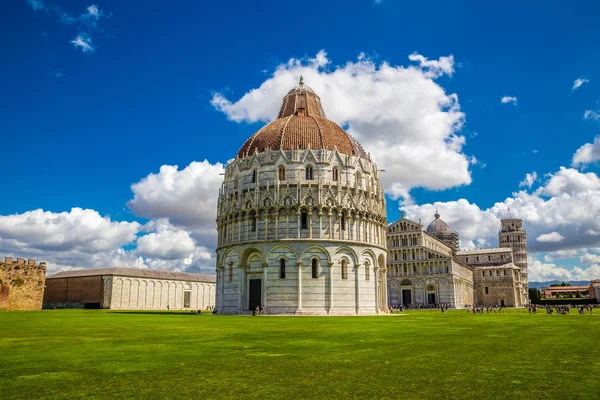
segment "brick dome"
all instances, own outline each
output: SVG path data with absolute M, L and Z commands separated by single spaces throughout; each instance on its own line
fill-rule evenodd
M 301 77 L 300 84 L 290 90 L 284 98 L 277 119 L 269 123 L 249 138 L 240 149 L 237 156 L 241 158 L 260 152 L 280 149 L 284 150 L 301 149 L 320 149 L 337 150 L 342 153 L 361 157 L 367 159 L 371 159 L 362 147 L 354 138 L 335 123 L 327 119 L 318 95 L 309 87 L 304 84 Z

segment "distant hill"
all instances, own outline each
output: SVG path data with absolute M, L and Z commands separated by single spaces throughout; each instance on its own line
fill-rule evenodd
M 529 288 L 536 288 L 541 289 L 542 287 L 546 287 L 551 285 L 554 284 L 558 284 L 562 283 L 562 281 L 554 280 L 555 281 L 537 282 L 529 282 L 528 285 Z M 567 283 L 571 285 L 572 286 L 588 286 L 590 285 L 590 281 L 565 281 L 565 283 Z

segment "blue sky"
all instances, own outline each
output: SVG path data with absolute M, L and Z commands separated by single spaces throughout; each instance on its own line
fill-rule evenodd
M 375 139 L 373 120 L 392 116 L 387 139 L 405 149 L 402 159 L 420 159 L 419 147 L 401 146 L 407 123 L 399 109 L 410 115 L 424 114 L 437 97 L 453 98 L 453 106 L 441 105 L 435 116 L 453 115 L 461 121 L 434 144 L 449 154 L 446 162 L 432 163 L 421 182 L 406 183 L 408 176 L 421 176 L 418 166 L 408 166 L 380 155 L 392 183 L 403 187 L 388 194 L 388 220 L 398 219 L 400 204 L 412 218 L 429 222 L 435 207 L 461 236 L 463 247 L 493 245 L 499 219 L 510 205 L 513 215 L 525 218 L 531 248 L 537 251 L 529 262 L 541 278 L 587 278 L 600 271 L 600 230 L 598 164 L 600 141 L 594 142 L 599 126 L 600 53 L 598 47 L 600 5 L 590 2 L 575 5 L 565 2 L 429 2 L 421 4 L 397 1 L 258 2 L 203 2 L 33 1 L 11 1 L 0 17 L 2 40 L 0 115 L 3 154 L 0 158 L 0 178 L 7 189 L 0 204 L 0 254 L 48 259 L 54 268 L 89 267 L 105 263 L 194 270 L 212 270 L 214 243 L 212 199 L 198 194 L 218 185 L 218 166 L 234 156 L 242 143 L 268 120 L 272 108 L 243 96 L 254 89 L 274 97 L 288 89 L 266 90 L 264 82 L 288 82 L 292 75 L 308 72 L 308 82 L 321 96 L 329 116 L 352 131 L 366 145 Z M 398 95 L 379 105 L 336 80 L 335 71 L 344 69 L 349 63 L 360 70 L 346 73 L 357 82 L 364 72 L 374 83 L 381 78 L 382 65 L 388 65 L 399 74 L 390 85 Z M 352 113 L 337 112 L 335 95 L 326 88 L 336 84 L 352 105 Z M 422 139 L 436 133 L 417 126 L 411 133 Z M 410 86 L 409 70 L 423 86 Z M 201 204 L 181 213 L 185 201 Z M 535 171 L 531 186 L 519 183 Z M 225 99 L 231 107 L 220 107 L 214 99 Z M 413 53 L 436 65 L 409 58 Z M 170 195 L 156 195 L 167 184 Z M 260 117 L 235 118 L 237 112 Z M 502 104 L 503 96 L 517 99 Z M 369 62 L 374 70 L 363 72 Z

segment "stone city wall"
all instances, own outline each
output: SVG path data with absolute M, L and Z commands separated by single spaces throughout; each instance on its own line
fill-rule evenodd
M 12 257 L 5 257 L 4 262 L 0 261 L 0 310 L 41 310 L 45 283 L 46 264 L 43 262 L 36 264 L 36 260 L 19 258 L 14 261 Z

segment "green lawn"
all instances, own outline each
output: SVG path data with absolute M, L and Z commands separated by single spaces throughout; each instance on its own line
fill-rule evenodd
M 267 317 L 194 315 L 178 313 L 120 312 L 69 310 L 30 312 L 0 312 L 0 399 L 72 398 L 285 398 L 289 400 L 312 398 L 365 398 L 440 399 L 475 398 L 479 399 L 540 398 L 554 399 L 581 398 L 595 399 L 600 397 L 600 309 L 593 315 L 579 315 L 574 309 L 570 315 L 528 315 L 526 310 L 506 310 L 505 314 L 475 315 L 460 310 L 442 314 L 438 311 L 407 311 L 404 316 L 370 317 Z

